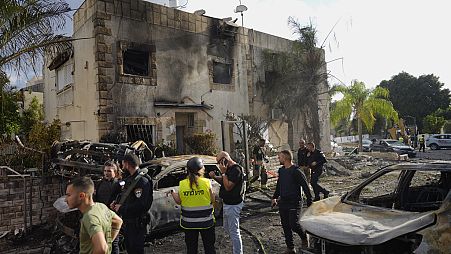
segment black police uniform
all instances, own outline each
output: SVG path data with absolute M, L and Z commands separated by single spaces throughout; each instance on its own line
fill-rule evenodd
M 153 200 L 152 190 L 153 191 L 152 182 L 143 175 L 138 181 L 118 211 L 124 222 L 124 238 L 127 253 L 132 254 L 144 254 L 144 244 L 147 226 L 150 220 L 148 213 Z M 127 190 L 132 183 L 140 171 L 136 171 L 134 174 L 126 178 L 123 193 Z
M 311 183 L 314 193 L 315 197 L 314 200 L 319 200 L 320 198 L 320 193 L 323 193 L 325 197 L 328 197 L 329 193 L 327 190 L 318 184 L 319 178 L 323 171 L 323 164 L 327 162 L 326 161 L 324 154 L 320 150 L 316 149 L 312 152 L 307 153 L 307 160 L 308 164 L 311 169 Z M 311 166 L 313 162 L 317 162 L 315 166 Z

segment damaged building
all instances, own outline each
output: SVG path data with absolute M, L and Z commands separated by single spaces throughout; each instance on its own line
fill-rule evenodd
M 265 82 L 265 67 L 262 59 L 264 50 L 279 51 L 289 51 L 292 41 L 239 26 L 228 19 L 221 19 L 184 12 L 177 9 L 139 0 L 86 0 L 73 16 L 74 37 L 73 48 L 52 59 L 46 59 L 45 78 L 46 93 L 53 94 L 53 98 L 45 101 L 45 109 L 57 108 L 46 116 L 46 120 L 60 119 L 62 123 L 62 138 L 98 141 L 106 134 L 123 133 L 128 142 L 140 139 L 153 144 L 164 142 L 172 145 L 181 153 L 185 152 L 184 137 L 196 133 L 210 131 L 217 134 L 218 148 L 221 144 L 221 123 L 227 114 L 242 115 L 254 115 L 273 121 L 268 131 L 270 140 L 278 146 L 289 143 L 293 149 L 297 146 L 296 140 L 303 135 L 303 119 L 297 119 L 293 129 L 289 130 L 279 111 L 270 109 L 262 98 L 258 82 Z M 323 150 L 330 150 L 329 104 L 328 95 L 321 99 L 328 102 L 319 105 L 321 146 Z M 327 84 L 322 84 L 319 91 L 327 90 Z M 288 131 L 292 132 L 292 140 L 288 141 Z

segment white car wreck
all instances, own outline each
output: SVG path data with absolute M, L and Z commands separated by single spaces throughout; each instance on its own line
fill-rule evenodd
M 309 253 L 344 253 L 348 254 L 357 253 L 380 254 L 401 253 L 451 253 L 451 191 L 451 162 L 431 162 L 429 163 L 405 163 L 387 167 L 378 171 L 369 178 L 342 197 L 333 197 L 313 203 L 305 212 L 301 218 L 301 224 L 311 238 Z

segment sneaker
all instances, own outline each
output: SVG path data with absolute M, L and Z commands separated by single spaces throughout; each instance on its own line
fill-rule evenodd
M 329 197 L 330 192 L 328 191 L 327 190 L 324 194 L 324 199 Z
M 296 252 L 295 248 L 287 248 L 285 252 L 283 253 L 286 254 L 295 254 Z

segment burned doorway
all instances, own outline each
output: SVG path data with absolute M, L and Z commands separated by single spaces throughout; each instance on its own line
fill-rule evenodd
M 186 136 L 189 136 L 193 134 L 195 130 L 194 131 L 195 123 L 195 113 L 191 112 L 177 112 L 175 113 L 176 125 L 176 143 L 177 153 L 180 154 L 185 154 L 186 152 L 186 145 L 184 140 Z

